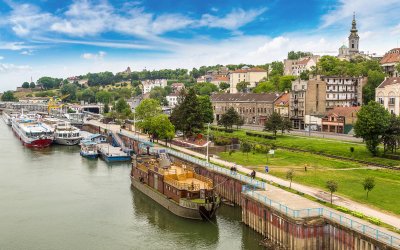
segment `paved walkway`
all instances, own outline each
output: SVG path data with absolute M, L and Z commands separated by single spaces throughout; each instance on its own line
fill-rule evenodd
M 379 218 L 381 221 L 394 226 L 400 230 L 400 216 L 394 215 L 377 210 L 368 206 L 351 200 L 337 195 L 333 195 L 333 203 L 336 205 L 348 208 L 349 209 L 360 212 L 368 216 Z M 325 201 L 330 202 L 330 193 L 320 189 L 299 184 L 292 182 L 291 188 L 295 190 Z M 282 186 L 289 187 L 290 183 L 289 181 L 270 175 L 265 173 L 257 172 L 256 176 L 264 180 L 269 182 L 273 182 Z M 185 148 L 174 145 L 169 145 L 171 149 L 175 149 L 186 154 L 205 159 L 204 155 Z M 87 122 L 95 126 L 99 126 L 115 131 L 120 131 L 120 125 L 106 125 L 94 120 Z M 220 165 L 228 167 L 234 166 L 234 163 L 211 157 L 210 162 Z M 236 166 L 238 171 L 242 172 L 246 174 L 249 174 L 253 171 L 249 169 L 242 166 Z M 136 133 L 135 135 L 143 139 L 147 139 L 150 138 L 146 135 Z M 134 133 L 130 131 L 124 130 L 124 132 L 134 134 Z

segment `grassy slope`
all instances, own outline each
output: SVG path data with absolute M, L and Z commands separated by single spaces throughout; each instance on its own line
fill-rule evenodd
M 246 136 L 244 131 L 236 131 L 232 133 L 228 133 L 216 131 L 212 132 L 217 136 L 219 135 L 227 137 L 236 137 L 240 139 L 255 141 L 261 143 L 273 143 L 278 146 L 282 146 L 300 149 L 329 154 L 357 159 L 371 162 L 375 162 L 392 166 L 400 166 L 400 160 L 393 160 L 385 158 L 379 157 L 373 157 L 367 150 L 364 144 L 358 143 L 343 142 L 343 141 L 319 138 L 311 138 L 287 135 L 278 135 L 277 140 L 272 140 L 256 137 Z M 355 148 L 353 155 L 350 151 L 350 146 Z
M 338 182 L 339 188 L 338 193 L 345 196 L 362 203 L 370 204 L 378 208 L 400 214 L 400 203 L 396 194 L 400 191 L 400 172 L 392 170 L 381 169 L 377 170 L 363 169 L 361 165 L 357 163 L 335 160 L 312 154 L 292 152 L 278 149 L 274 158 L 269 157 L 268 162 L 270 169 L 270 174 L 284 179 L 289 168 L 295 168 L 295 173 L 294 182 L 325 189 L 326 180 L 334 180 Z M 248 159 L 246 155 L 240 152 L 236 152 L 231 155 L 225 152 L 220 154 L 221 158 L 227 160 L 262 171 L 264 171 L 264 167 L 267 161 L 266 155 L 250 153 Z M 376 186 L 370 193 L 368 200 L 366 198 L 366 194 L 361 184 L 364 178 L 371 176 L 375 177 Z M 305 164 L 307 164 L 307 172 L 304 171 Z M 347 168 L 359 168 L 345 170 Z

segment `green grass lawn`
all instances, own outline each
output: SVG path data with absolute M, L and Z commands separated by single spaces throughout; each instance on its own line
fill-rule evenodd
M 275 157 L 269 157 L 268 162 L 270 169 L 270 174 L 281 178 L 286 178 L 286 171 L 290 168 L 295 169 L 295 173 L 294 182 L 325 189 L 326 180 L 337 180 L 339 188 L 337 193 L 359 202 L 372 205 L 378 208 L 392 212 L 396 214 L 400 214 L 400 203 L 398 195 L 400 188 L 400 171 L 381 169 L 365 169 L 358 163 L 335 160 L 325 157 L 307 153 L 292 152 L 279 149 L 275 151 Z M 224 152 L 218 155 L 223 159 L 264 172 L 264 167 L 267 163 L 267 158 L 265 154 L 257 154 L 249 153 L 248 158 L 245 153 L 237 152 L 231 154 Z M 370 192 L 368 200 L 361 184 L 365 177 L 375 177 L 376 187 Z M 304 171 L 305 164 L 307 164 L 307 172 Z
M 252 141 L 259 143 L 274 144 L 277 146 L 281 146 L 305 150 L 318 153 L 323 153 L 362 160 L 366 161 L 379 163 L 391 166 L 400 166 L 400 160 L 394 160 L 381 157 L 373 157 L 367 150 L 364 144 L 360 143 L 355 143 L 329 139 L 319 138 L 294 136 L 290 135 L 278 135 L 276 140 L 272 140 L 258 137 L 247 136 L 243 130 L 239 130 L 232 133 L 228 133 L 219 131 L 212 131 L 213 135 L 217 136 L 232 137 Z M 350 147 L 354 147 L 354 153 L 350 153 Z

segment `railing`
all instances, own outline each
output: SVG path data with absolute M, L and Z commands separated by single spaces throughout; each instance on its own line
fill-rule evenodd
M 320 216 L 330 220 L 365 235 L 384 243 L 390 246 L 400 249 L 400 238 L 388 234 L 370 226 L 354 220 L 348 217 L 326 208 L 312 208 L 295 210 L 290 208 L 283 204 L 274 201 L 270 199 L 266 196 L 257 192 L 253 189 L 243 186 L 242 192 L 252 197 L 266 205 L 271 207 L 279 211 L 284 214 L 293 218 L 299 218 L 316 217 Z
M 199 203 L 193 202 L 189 200 L 182 198 L 181 200 L 180 198 L 179 205 L 181 206 L 192 209 L 197 209 L 201 206 L 204 206 L 207 210 L 211 210 L 213 204 L 209 203 Z
M 192 184 L 182 183 L 166 175 L 165 177 L 164 175 L 164 182 L 180 190 L 197 191 L 201 190 L 200 189 L 200 185 L 198 184 Z

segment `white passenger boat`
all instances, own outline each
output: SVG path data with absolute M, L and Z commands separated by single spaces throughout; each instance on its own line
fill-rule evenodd
M 12 128 L 16 136 L 20 139 L 24 146 L 32 148 L 41 148 L 48 147 L 52 143 L 54 138 L 53 135 L 53 129 L 49 126 L 45 124 L 40 121 L 40 117 L 33 115 L 27 115 L 21 114 L 20 116 L 12 119 Z
M 65 121 L 55 118 L 44 118 L 43 122 L 50 126 L 53 129 L 54 133 L 54 139 L 55 143 L 62 145 L 78 145 L 81 139 L 80 130 L 77 128 L 71 125 L 70 122 Z

